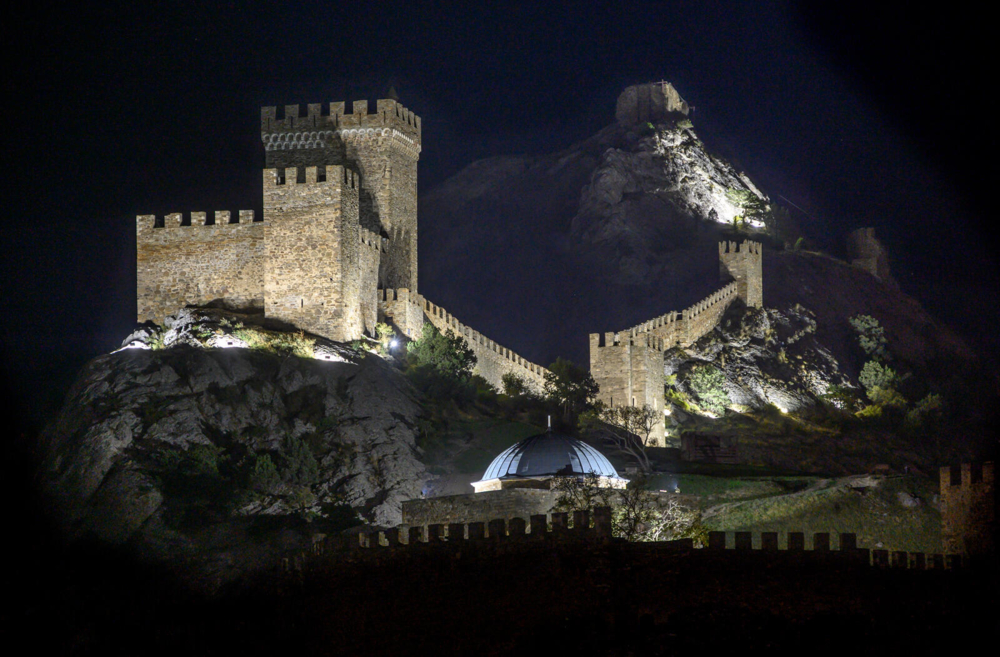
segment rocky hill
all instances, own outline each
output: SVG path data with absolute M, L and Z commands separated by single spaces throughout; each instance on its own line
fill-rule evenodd
M 412 386 L 383 359 L 338 345 L 266 329 L 251 317 L 188 309 L 171 318 L 164 333 L 148 326 L 125 339 L 126 348 L 92 360 L 80 374 L 60 415 L 43 435 L 43 482 L 66 534 L 77 538 L 92 535 L 106 543 L 134 545 L 146 557 L 193 565 L 192 571 L 218 582 L 250 567 L 273 565 L 279 551 L 301 545 L 310 535 L 358 524 L 357 514 L 372 524 L 389 526 L 400 523 L 400 501 L 419 496 L 427 472 L 417 455 L 416 428 L 420 409 Z M 314 358 L 297 357 L 306 348 Z
M 757 239 L 764 242 L 764 304 L 777 309 L 800 303 L 815 315 L 817 336 L 850 376 L 856 377 L 861 364 L 848 320 L 858 314 L 871 314 L 884 325 L 890 343 L 906 367 L 945 378 L 958 370 L 949 364 L 974 362 L 975 356 L 958 336 L 930 317 L 916 301 L 868 273 L 828 255 L 793 247 L 808 230 L 779 213 L 765 223 L 749 222 L 734 232 L 733 219 L 743 210 L 733 198 L 749 196 L 768 206 L 771 201 L 746 173 L 711 152 L 698 137 L 690 118 L 678 112 L 624 113 L 619 102 L 618 120 L 586 139 L 555 154 L 495 157 L 475 162 L 421 197 L 421 278 L 423 291 L 484 332 L 504 336 L 513 349 L 536 362 L 549 363 L 558 355 L 587 362 L 587 333 L 622 329 L 698 301 L 719 287 L 717 244 L 721 239 Z

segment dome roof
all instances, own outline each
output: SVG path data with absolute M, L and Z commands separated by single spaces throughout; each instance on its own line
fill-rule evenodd
M 483 481 L 495 479 L 554 476 L 567 476 L 593 474 L 597 476 L 619 479 L 618 473 L 605 456 L 596 449 L 577 439 L 556 433 L 549 432 L 528 437 L 499 454 L 492 462 L 482 477 Z

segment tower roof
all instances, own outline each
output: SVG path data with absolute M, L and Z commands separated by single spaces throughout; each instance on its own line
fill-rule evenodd
M 596 449 L 577 439 L 562 434 L 548 432 L 526 438 L 499 454 L 485 471 L 482 480 L 554 476 L 575 476 L 591 474 L 601 477 L 620 479 L 618 473 L 605 456 Z

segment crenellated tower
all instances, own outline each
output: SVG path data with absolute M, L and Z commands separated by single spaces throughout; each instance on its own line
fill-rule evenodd
M 762 252 L 760 243 L 747 240 L 739 244 L 735 242 L 724 241 L 719 244 L 720 280 L 724 281 L 733 280 L 737 283 L 737 295 L 749 307 L 762 308 Z
M 649 446 L 665 446 L 664 393 L 664 344 L 662 339 L 648 333 L 636 335 L 609 332 L 604 334 L 593 333 L 589 335 L 590 357 L 590 373 L 599 387 L 598 400 L 610 407 L 621 406 L 648 406 L 658 414 L 649 437 Z
M 304 330 L 341 341 L 357 339 L 366 331 L 372 333 L 376 319 L 376 287 L 381 239 L 359 224 L 359 175 L 345 166 L 326 165 L 266 169 L 263 174 L 265 228 L 264 309 L 267 316 L 287 321 Z
M 358 209 L 360 226 L 385 238 L 384 252 L 379 262 L 378 288 L 405 288 L 417 293 L 417 164 L 421 147 L 421 119 L 395 100 L 379 99 L 374 112 L 369 112 L 368 101 L 353 101 L 350 113 L 345 112 L 345 102 L 331 102 L 327 108 L 320 104 L 307 104 L 304 115 L 300 105 L 285 105 L 280 119 L 276 107 L 263 107 L 261 114 L 261 137 L 265 147 L 267 168 L 343 166 L 360 174 Z

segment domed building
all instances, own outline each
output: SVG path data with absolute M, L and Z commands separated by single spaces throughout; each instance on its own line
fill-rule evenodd
M 566 477 L 583 478 L 591 475 L 596 476 L 599 487 L 624 488 L 628 481 L 620 477 L 606 457 L 593 447 L 575 438 L 550 431 L 529 437 L 512 446 L 497 456 L 486 470 L 481 480 L 471 483 L 476 493 L 515 488 L 529 488 L 550 489 L 555 480 Z
M 484 522 L 500 518 L 526 517 L 551 512 L 561 492 L 554 483 L 568 478 L 583 479 L 593 475 L 599 488 L 625 488 L 628 481 L 620 476 L 605 456 L 595 448 L 573 437 L 549 431 L 526 438 L 505 450 L 495 457 L 480 479 L 471 483 L 475 493 L 459 495 L 430 496 L 402 502 L 402 520 L 404 524 L 415 525 Z

